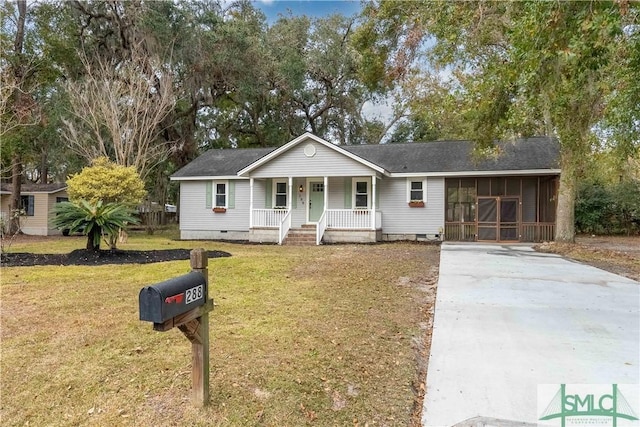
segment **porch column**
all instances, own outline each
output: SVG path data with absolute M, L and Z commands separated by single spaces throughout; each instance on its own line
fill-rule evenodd
M 324 199 L 324 210 L 325 212 L 328 208 L 328 176 L 324 176 L 324 180 L 323 184 L 324 188 L 324 195 L 323 193 Z
M 371 205 L 372 209 L 371 222 L 371 226 L 372 230 L 376 230 L 376 193 L 377 189 L 376 180 L 376 175 L 372 176 L 372 196 Z
M 254 179 L 252 176 L 250 179 L 250 207 L 249 205 L 250 214 L 249 223 L 250 229 L 253 228 L 253 210 L 254 202 L 253 204 L 254 190 Z
M 287 199 L 287 210 L 291 210 L 292 205 L 293 189 L 293 178 L 290 176 L 288 179 L 288 192 L 289 196 Z

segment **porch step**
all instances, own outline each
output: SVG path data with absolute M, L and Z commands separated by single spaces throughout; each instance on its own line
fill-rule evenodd
M 303 225 L 302 228 L 295 228 L 290 229 L 283 243 L 283 244 L 288 245 L 308 246 L 312 246 L 316 244 L 316 229 L 315 225 Z

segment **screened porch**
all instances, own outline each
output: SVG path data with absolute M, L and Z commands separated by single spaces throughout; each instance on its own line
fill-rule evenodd
M 558 176 L 508 176 L 504 177 L 451 178 L 445 179 L 445 240 L 491 242 L 537 242 L 554 240 L 555 232 Z

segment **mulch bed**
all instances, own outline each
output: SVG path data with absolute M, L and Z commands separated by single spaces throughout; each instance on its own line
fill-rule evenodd
M 129 250 L 102 250 L 95 252 L 80 249 L 67 254 L 44 254 L 22 253 L 14 253 L 2 254 L 1 263 L 2 267 L 49 265 L 88 265 L 129 264 L 143 264 L 179 260 L 186 260 L 190 258 L 190 249 L 176 249 L 141 251 Z M 208 258 L 228 257 L 232 254 L 222 251 L 208 251 Z

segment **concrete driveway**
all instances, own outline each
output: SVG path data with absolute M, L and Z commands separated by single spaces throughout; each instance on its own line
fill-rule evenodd
M 508 420 L 536 424 L 540 415 L 538 384 L 578 384 L 633 384 L 635 401 L 640 380 L 640 283 L 590 266 L 566 260 L 557 255 L 538 253 L 527 245 L 463 244 L 443 243 L 442 248 L 431 352 L 428 368 L 422 426 L 483 425 L 513 425 L 499 420 Z M 637 404 L 632 403 L 637 415 L 640 411 Z M 474 417 L 477 421 L 463 423 Z

